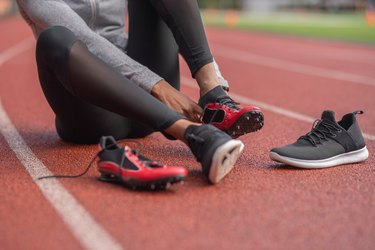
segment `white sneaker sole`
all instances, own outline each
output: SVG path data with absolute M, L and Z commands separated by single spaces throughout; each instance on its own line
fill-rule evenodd
M 326 168 L 345 164 L 361 162 L 367 159 L 369 154 L 367 149 L 365 145 L 362 149 L 342 154 L 333 157 L 320 160 L 305 160 L 286 157 L 278 154 L 274 152 L 270 152 L 269 156 L 272 160 L 290 165 L 295 167 L 302 168 Z
M 237 140 L 230 140 L 221 146 L 217 148 L 213 156 L 209 174 L 209 179 L 213 184 L 218 183 L 222 179 L 233 169 L 234 165 L 244 149 L 244 145 L 241 141 Z

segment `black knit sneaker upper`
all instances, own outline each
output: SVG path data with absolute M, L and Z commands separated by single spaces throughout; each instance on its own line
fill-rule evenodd
M 199 98 L 198 105 L 204 109 L 207 104 L 212 103 L 216 103 L 218 100 L 223 99 L 229 98 L 230 99 L 228 95 L 221 86 L 216 86 L 216 87 L 207 92 L 206 94 Z
M 200 162 L 202 166 L 204 175 L 208 176 L 210 169 L 211 164 L 213 155 L 218 147 L 231 140 L 232 138 L 218 129 L 210 125 L 203 125 L 199 126 L 191 125 L 186 129 L 184 137 L 188 143 L 189 147 L 196 158 L 198 162 Z
M 356 119 L 356 114 L 363 114 L 362 110 L 347 114 L 343 117 L 341 121 L 336 122 L 333 111 L 326 110 L 324 111 L 320 120 L 316 120 L 311 131 L 305 135 L 300 137 L 295 143 L 282 147 L 272 149 L 271 152 L 277 153 L 280 156 L 304 160 L 321 160 L 361 149 L 366 145 Z

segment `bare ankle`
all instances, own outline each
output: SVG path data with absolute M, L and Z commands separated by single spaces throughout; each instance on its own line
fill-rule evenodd
M 164 132 L 185 143 L 186 143 L 186 141 L 184 137 L 185 131 L 190 125 L 200 125 L 202 124 L 195 123 L 188 120 L 182 119 L 181 119 L 172 124 L 171 126 L 164 130 Z

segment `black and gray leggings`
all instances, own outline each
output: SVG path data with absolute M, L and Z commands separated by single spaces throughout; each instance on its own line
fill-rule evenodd
M 145 136 L 153 131 L 162 131 L 178 120 L 184 117 L 172 110 L 155 98 L 92 54 L 80 40 L 68 29 L 61 26 L 56 26 L 43 31 L 40 35 L 37 42 L 36 57 L 40 82 L 46 98 L 56 115 L 56 128 L 59 135 L 65 141 L 77 143 L 97 143 L 101 135 L 112 135 L 117 139 Z M 129 40 L 127 52 L 130 57 L 153 70 L 176 88 L 179 89 L 179 75 L 178 52 L 182 54 L 189 66 L 193 75 L 201 67 L 213 61 L 206 39 L 197 7 L 189 8 L 183 7 L 190 1 L 184 1 L 166 0 L 161 1 L 143 0 L 129 0 Z

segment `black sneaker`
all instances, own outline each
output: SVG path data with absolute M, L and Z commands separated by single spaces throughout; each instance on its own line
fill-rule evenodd
M 186 130 L 184 136 L 191 150 L 195 156 L 198 162 L 200 162 L 202 166 L 203 174 L 208 178 L 211 183 L 217 183 L 230 172 L 243 150 L 244 146 L 241 141 L 232 139 L 231 137 L 218 129 L 210 125 L 204 125 L 200 126 L 190 125 Z
M 341 121 L 335 122 L 334 112 L 328 110 L 323 112 L 321 119 L 314 122 L 313 129 L 305 135 L 300 137 L 295 143 L 282 147 L 272 149 L 270 153 L 270 159 L 293 166 L 303 168 L 323 168 L 335 166 L 343 164 L 353 163 L 365 161 L 368 157 L 368 151 L 365 145 L 365 142 L 356 119 L 356 114 L 363 114 L 363 111 L 358 111 L 344 115 Z

